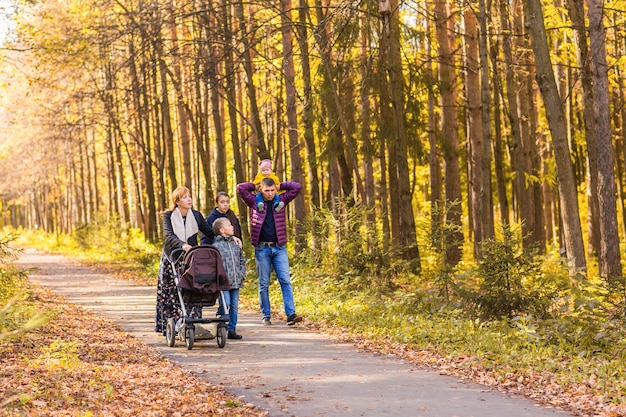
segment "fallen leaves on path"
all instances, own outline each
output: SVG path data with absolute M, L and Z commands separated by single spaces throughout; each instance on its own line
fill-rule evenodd
M 208 381 L 178 367 L 159 353 L 112 323 L 66 301 L 45 289 L 37 289 L 42 295 L 40 301 L 42 310 L 53 311 L 56 317 L 37 330 L 24 335 L 18 339 L 0 343 L 0 416 L 166 416 L 228 416 L 255 417 L 268 415 L 249 404 L 244 403 Z

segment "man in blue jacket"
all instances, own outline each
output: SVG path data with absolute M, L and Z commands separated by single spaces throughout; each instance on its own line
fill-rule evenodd
M 259 299 L 264 325 L 271 325 L 271 308 L 269 296 L 269 290 L 271 267 L 275 271 L 281 288 L 285 313 L 287 317 L 287 324 L 292 325 L 303 320 L 301 316 L 297 315 L 295 307 L 293 292 L 290 280 L 290 270 L 286 247 L 287 239 L 286 209 L 278 211 L 270 210 L 258 211 L 256 201 L 256 185 L 250 182 L 245 182 L 237 185 L 237 192 L 244 202 L 250 208 L 250 235 L 251 243 L 255 248 L 255 259 L 257 267 L 259 286 Z M 294 182 L 281 182 L 280 189 L 286 192 L 279 195 L 280 200 L 286 205 L 294 199 L 301 191 L 301 184 Z M 273 179 L 264 177 L 260 186 L 262 196 L 266 203 L 264 207 L 272 207 L 272 202 L 276 193 L 276 185 Z

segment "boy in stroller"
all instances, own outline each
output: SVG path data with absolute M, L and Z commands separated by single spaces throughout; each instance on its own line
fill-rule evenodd
M 181 250 L 173 250 L 170 259 L 172 264 L 182 315 L 177 323 L 172 317 L 167 321 L 166 332 L 166 338 L 168 346 L 174 346 L 177 335 L 180 340 L 184 340 L 188 349 L 192 349 L 196 335 L 196 324 L 208 325 L 199 327 L 209 333 L 204 338 L 217 338 L 217 343 L 220 348 L 224 347 L 227 336 L 227 324 L 229 320 L 228 309 L 222 316 L 207 318 L 202 318 L 202 307 L 207 306 L 214 306 L 222 291 L 231 289 L 223 264 L 221 254 L 215 247 L 208 245 L 201 245 L 192 248 L 185 253 Z M 179 260 L 184 256 L 182 262 Z

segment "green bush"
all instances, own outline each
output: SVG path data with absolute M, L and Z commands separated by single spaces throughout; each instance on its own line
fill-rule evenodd
M 388 291 L 394 288 L 394 279 L 401 270 L 409 269 L 410 265 L 406 262 L 393 259 L 397 258 L 391 251 L 382 249 L 377 240 L 377 231 L 375 227 L 369 228 L 365 225 L 368 211 L 363 205 L 339 202 L 334 210 L 321 208 L 310 216 L 308 226 L 311 231 L 311 235 L 316 234 L 325 238 L 317 241 L 316 245 L 298 253 L 293 262 L 296 267 L 295 276 L 303 274 L 315 276 L 322 281 L 322 286 L 333 288 L 343 294 L 350 294 L 354 291 Z M 321 275 L 316 275 L 316 271 L 322 271 Z
M 566 289 L 566 285 L 560 277 L 544 274 L 542 270 L 543 262 L 533 249 L 523 248 L 521 236 L 508 227 L 503 227 L 499 238 L 490 239 L 483 242 L 482 247 L 482 256 L 478 261 L 477 268 L 475 272 L 479 282 L 477 289 L 465 288 L 461 293 L 462 297 L 469 302 L 468 306 L 484 320 L 497 320 L 505 318 L 511 319 L 517 316 L 531 315 L 544 319 L 551 317 L 556 300 L 563 295 Z

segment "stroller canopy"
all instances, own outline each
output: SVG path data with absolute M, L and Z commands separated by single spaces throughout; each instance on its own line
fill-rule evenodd
M 215 247 L 208 245 L 200 245 L 190 249 L 185 256 L 182 267 L 182 274 L 177 286 L 183 289 L 210 299 L 214 299 L 220 291 L 231 289 L 228 278 L 225 270 L 220 252 Z

